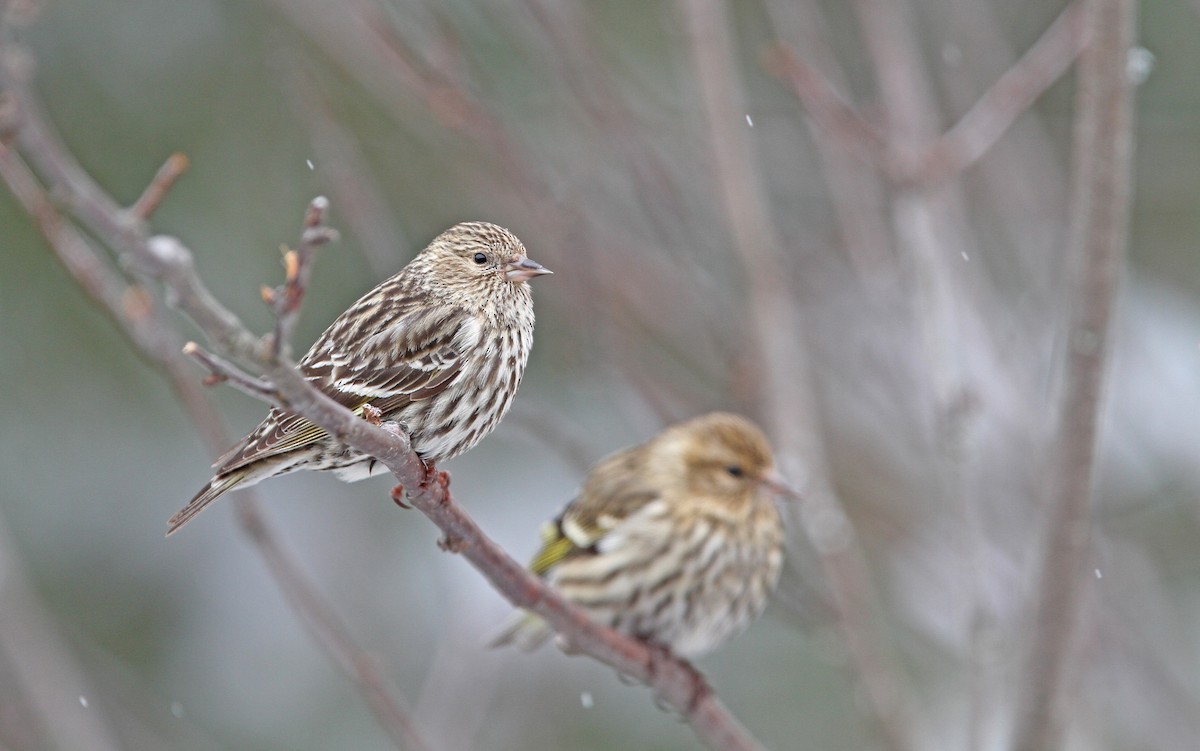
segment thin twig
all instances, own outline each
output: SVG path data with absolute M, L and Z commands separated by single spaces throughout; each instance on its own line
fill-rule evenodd
M 182 353 L 194 359 L 210 371 L 210 376 L 204 380 L 205 385 L 215 385 L 219 383 L 226 383 L 251 396 L 268 401 L 277 399 L 277 390 L 269 381 L 248 374 L 243 370 L 225 359 L 206 351 L 196 343 L 189 340 L 182 349 Z
M 166 160 L 137 201 L 128 208 L 129 213 L 141 220 L 148 220 L 174 184 L 186 171 L 189 165 L 187 157 L 181 153 L 175 153 Z
M 322 195 L 311 201 L 306 211 L 300 245 L 284 252 L 285 278 L 283 286 L 270 295 L 264 294 L 264 299 L 272 306 L 275 317 L 275 327 L 269 344 L 272 356 L 290 358 L 290 339 L 299 316 L 302 300 L 310 281 L 316 248 L 335 240 L 337 233 L 324 225 L 324 215 L 328 208 L 328 200 Z
M 1092 492 L 1099 418 L 1108 367 L 1109 331 L 1126 244 L 1130 209 L 1133 113 L 1131 84 L 1126 69 L 1127 54 L 1134 40 L 1135 8 L 1134 0 L 1090 0 L 1087 6 L 1088 43 L 1080 59 L 1073 160 L 1072 205 L 1067 261 L 1072 266 L 1067 351 L 1059 413 L 1047 481 L 1049 503 L 1030 665 L 1012 748 L 1022 751 L 1062 748 L 1071 712 L 1069 683 L 1072 654 L 1080 619 L 1080 606 L 1093 578 L 1083 571 L 1090 544 Z

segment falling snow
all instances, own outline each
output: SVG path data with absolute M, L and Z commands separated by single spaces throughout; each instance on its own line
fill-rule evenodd
M 1155 55 L 1144 47 L 1133 47 L 1127 52 L 1126 67 L 1126 74 L 1129 81 L 1135 85 L 1140 85 L 1146 81 L 1155 67 L 1157 60 Z

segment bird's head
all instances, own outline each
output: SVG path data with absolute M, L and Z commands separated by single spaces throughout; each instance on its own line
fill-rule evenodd
M 778 481 L 770 445 L 761 430 L 750 421 L 737 415 L 715 412 L 684 422 L 672 429 L 682 459 L 684 471 L 693 492 L 729 499 L 730 503 L 747 502 L 756 497 L 763 486 L 774 487 Z
M 433 273 L 434 281 L 437 285 L 468 293 L 477 292 L 489 296 L 511 293 L 513 287 L 523 287 L 534 277 L 553 273 L 542 265 L 528 258 L 523 243 L 507 229 L 487 222 L 465 222 L 453 226 L 434 239 L 422 254 L 424 260 Z

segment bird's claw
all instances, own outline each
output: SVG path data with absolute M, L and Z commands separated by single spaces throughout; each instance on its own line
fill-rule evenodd
M 373 405 L 368 403 L 363 405 L 361 413 L 364 420 L 375 426 L 381 426 L 382 422 L 382 411 Z
M 420 484 L 421 490 L 426 492 L 436 487 L 441 489 L 443 498 L 448 497 L 448 490 L 450 482 L 450 476 L 448 472 L 438 470 L 435 463 L 422 460 L 424 471 L 424 475 Z
M 393 488 L 391 495 L 392 499 L 396 505 L 404 509 L 411 509 L 412 507 L 407 503 L 405 487 L 399 484 Z

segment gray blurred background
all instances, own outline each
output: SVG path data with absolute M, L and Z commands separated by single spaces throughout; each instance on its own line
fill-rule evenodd
M 824 453 L 781 457 L 798 486 L 826 476 L 853 522 L 877 596 L 868 610 L 876 646 L 894 668 L 902 723 L 917 748 L 999 748 L 1012 722 L 1040 550 L 1042 479 L 1062 353 L 1062 267 L 1073 98 L 1070 76 L 1052 87 L 981 162 L 930 195 L 905 196 L 811 125 L 796 95 L 763 64 L 778 41 L 823 70 L 868 119 L 879 120 L 882 98 L 854 2 L 730 2 L 723 12 L 742 112 L 731 113 L 778 256 L 745 248 L 721 199 L 731 182 L 702 105 L 701 56 L 686 2 L 195 0 L 55 1 L 21 35 L 36 56 L 36 89 L 67 144 L 101 185 L 128 204 L 172 151 L 186 152 L 193 166 L 154 216 L 154 230 L 180 236 L 219 298 L 259 332 L 271 323 L 257 289 L 280 280 L 279 244 L 295 242 L 306 201 L 325 193 L 343 241 L 322 251 L 296 339 L 301 350 L 352 301 L 455 221 L 483 218 L 511 228 L 555 275 L 534 284 L 539 321 L 531 364 L 512 415 L 475 451 L 448 464 L 456 496 L 496 540 L 522 560 L 535 550 L 537 525 L 568 500 L 589 463 L 676 420 L 715 407 L 748 413 L 776 436 L 801 423 Z M 223 500 L 168 542 L 163 523 L 208 477 L 211 457 L 166 383 L 79 292 L 9 194 L 0 197 L 0 749 L 389 749 L 364 702 L 300 626 Z M 1200 12 L 1186 1 L 1147 0 L 1141 4 L 1139 44 L 1157 61 L 1137 93 L 1136 180 L 1129 268 L 1121 288 L 1100 461 L 1070 749 L 1186 749 L 1200 734 L 1200 556 L 1197 547 L 1200 425 L 1200 48 Z M 483 647 L 510 609 L 463 560 L 436 549 L 437 532 L 422 516 L 391 504 L 386 479 L 350 485 L 304 473 L 260 485 L 270 523 L 403 696 L 435 749 L 695 748 L 691 730 L 603 666 L 547 648 L 532 655 Z M 793 559 L 777 604 L 749 632 L 698 664 L 733 710 L 770 749 L 886 748 L 828 602 L 827 585 L 792 511 Z M 906 16 L 925 101 L 915 102 L 935 134 L 950 127 L 1065 7 L 1036 0 L 896 0 Z M 266 408 L 229 388 L 213 390 L 232 433 L 252 429 Z M 929 201 L 929 242 L 914 244 L 903 223 L 906 200 Z M 785 285 L 788 303 L 755 316 L 754 278 Z M 778 380 L 780 356 L 795 362 L 795 384 Z M 776 333 L 795 350 L 763 352 Z

